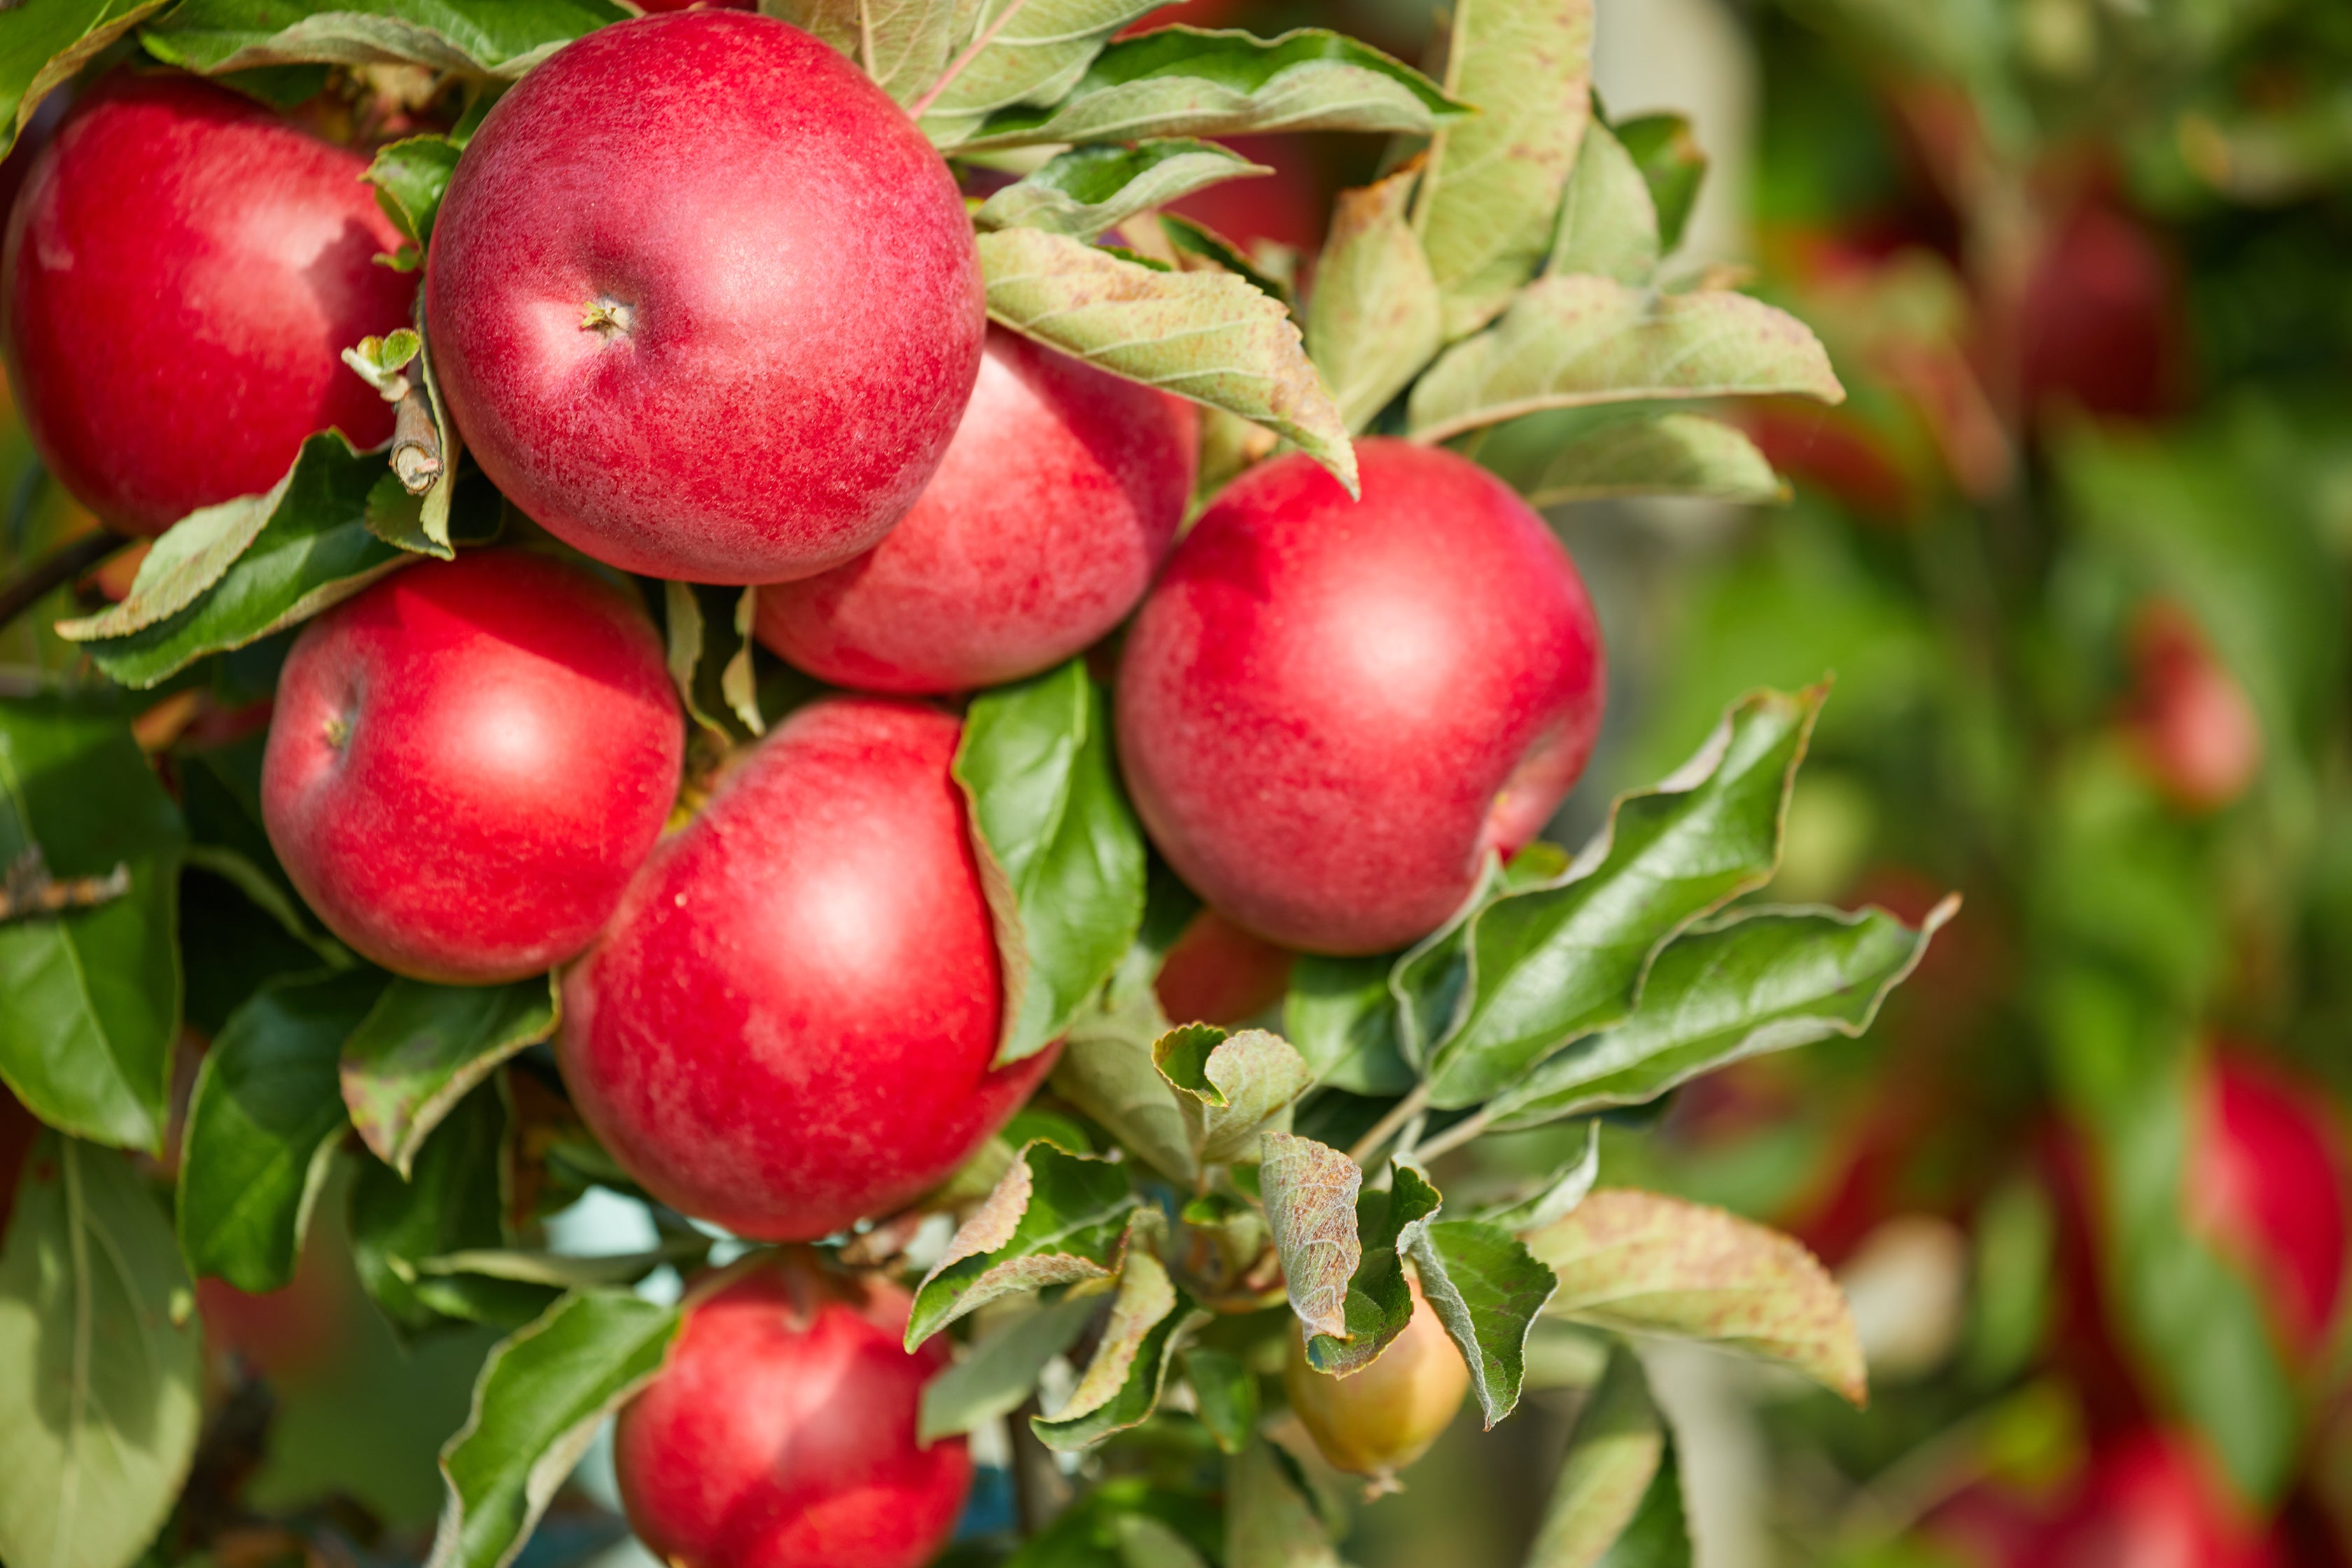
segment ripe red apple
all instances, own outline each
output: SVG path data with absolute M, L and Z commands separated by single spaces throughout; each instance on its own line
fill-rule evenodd
M 312 622 L 296 643 L 281 672 L 261 779 L 264 824 L 290 879 L 328 927 L 361 953 L 399 973 L 450 984 L 492 984 L 536 973 L 582 950 L 602 927 L 659 834 L 677 792 L 684 725 L 656 633 L 631 592 L 549 556 L 497 550 L 406 568 Z
M 540 524 L 601 561 L 655 576 L 739 584 L 805 577 L 873 546 L 911 505 L 945 452 L 977 374 L 984 324 L 982 281 L 969 218 L 944 162 L 898 106 L 842 54 L 783 22 L 720 9 L 620 22 L 567 45 L 500 99 L 467 150 L 436 221 L 426 285 L 427 319 L 445 393 L 469 448 L 498 486 Z
M 1228 1026 L 1248 1020 L 1280 1002 L 1286 994 L 1296 954 L 1251 935 L 1211 910 L 1202 910 L 1168 951 L 1153 986 L 1163 1011 L 1171 1021 Z
M 2340 1137 L 2326 1117 L 2327 1097 L 2315 1086 L 2298 1085 L 2254 1058 L 2233 1052 L 2219 1058 L 2205 1082 L 2187 1194 L 2192 1224 L 2221 1250 L 2242 1260 L 2260 1283 L 2273 1320 L 2293 1357 L 2307 1366 L 2326 1347 L 2342 1303 L 2347 1238 L 2347 1168 Z
M 791 1252 L 761 1256 L 698 1287 L 663 1372 L 624 1409 L 616 1426 L 614 1458 L 624 1505 L 633 1528 L 650 1551 L 677 1568 L 918 1568 L 938 1552 L 957 1522 L 972 1472 L 962 1437 L 917 1444 L 922 1386 L 948 1363 L 943 1341 L 934 1340 L 910 1354 L 900 1343 L 911 1302 L 905 1292 L 872 1276 L 852 1279 L 824 1271 L 812 1258 Z
M 2020 1563 L 2095 1568 L 2273 1568 L 2282 1559 L 2257 1520 L 2233 1497 L 2210 1458 L 2185 1435 L 2144 1430 L 2097 1452 L 2075 1498 L 2049 1532 L 2039 1553 Z
M 2243 687 L 2215 654 L 2193 619 L 2179 605 L 2160 601 L 2148 605 L 2131 632 L 2135 688 L 2125 720 L 2148 775 L 2177 806 L 2190 813 L 2210 813 L 2236 801 L 2252 784 L 2262 767 L 2264 747 L 2261 721 Z
M 1117 716 L 1120 756 L 1141 818 L 1176 871 L 1218 911 L 1261 938 L 1315 952 L 1367 953 L 1403 945 L 1440 924 L 1472 892 L 1489 851 L 1511 852 L 1533 837 L 1584 768 L 1604 701 L 1602 647 L 1593 610 L 1573 563 L 1540 518 L 1501 482 L 1462 457 L 1391 438 L 1360 441 L 1360 503 L 1303 454 L 1273 460 L 1235 480 L 1178 547 L 1134 624 L 1121 662 Z
M 116 75 L 76 106 L 35 164 L 10 219 L 1 289 L 10 380 L 38 452 L 67 489 L 117 531 L 157 535 L 192 510 L 273 487 L 310 433 L 331 425 L 363 447 L 390 438 L 393 415 L 380 396 L 338 360 L 341 350 L 408 323 L 413 280 L 373 262 L 401 240 L 361 179 L 368 160 L 295 129 L 246 97 L 186 78 Z
M 2028 411 L 2070 403 L 2091 414 L 2133 419 L 2156 418 L 2180 404 L 2186 374 L 2184 308 L 2176 268 L 2145 224 L 2118 208 L 2095 202 L 2082 205 L 2057 223 L 2028 279 L 2018 320 L 2021 390 Z
M 698 817 L 656 849 L 599 943 L 567 974 L 559 1058 L 575 1104 L 606 1147 L 653 1194 L 688 1213 L 761 1240 L 811 1240 L 904 1205 L 943 1179 L 1016 1109 L 1050 1066 L 1050 1051 L 992 1072 L 1003 1004 L 994 938 L 959 792 L 949 774 L 961 724 L 943 711 L 905 701 L 836 697 L 803 707 L 725 776 Z
M 1192 405 L 1103 373 L 1000 329 L 991 331 L 972 396 L 937 475 L 899 524 L 869 552 L 822 574 L 761 590 L 757 630 L 761 643 L 799 667 L 839 686 L 905 694 L 943 693 L 1000 684 L 1053 667 L 1108 634 L 1140 599 L 1173 539 L 1194 482 L 1196 421 Z

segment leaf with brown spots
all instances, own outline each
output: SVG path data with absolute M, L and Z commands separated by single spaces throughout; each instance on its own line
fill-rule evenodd
M 1024 1147 L 991 1194 L 957 1231 L 945 1254 L 918 1287 L 904 1342 L 910 1351 L 954 1320 L 997 1298 L 1057 1284 L 1108 1278 L 1117 1271 L 1113 1255 L 1121 1241 L 1124 1218 L 1136 1203 L 1125 1169 L 1106 1160 L 1066 1153 L 1049 1143 L 1034 1141 Z

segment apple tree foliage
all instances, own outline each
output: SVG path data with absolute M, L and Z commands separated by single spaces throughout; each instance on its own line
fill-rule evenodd
M 1861 1400 L 1860 1346 L 1836 1287 L 1796 1243 L 1721 1212 L 1597 1182 L 1598 1126 L 1577 1158 L 1524 1190 L 1448 1198 L 1443 1159 L 1480 1136 L 1642 1106 L 1727 1061 L 1864 1029 L 1943 921 L 1741 901 L 1773 878 L 1791 788 L 1827 688 L 1741 696 L 1687 764 L 1618 801 L 1590 844 L 1524 849 L 1442 928 L 1400 953 L 1299 960 L 1275 1027 L 1227 1030 L 1160 1016 L 1150 981 L 1197 900 L 1153 861 L 1112 759 L 1107 695 L 1078 660 L 972 700 L 957 763 L 1005 961 L 1004 1062 L 1066 1042 L 1045 1096 L 937 1194 L 834 1244 L 848 1265 L 894 1270 L 916 1287 L 908 1344 L 949 1333 L 960 1352 L 923 1406 L 927 1438 L 1014 1416 L 1019 1445 L 1093 1455 L 1088 1491 L 1013 1556 L 1021 1564 L 1115 1563 L 1138 1540 L 1171 1563 L 1286 1565 L 1332 1562 L 1323 1514 L 1264 1424 L 1292 1339 L 1326 1372 L 1367 1366 L 1411 1319 L 1408 1265 L 1465 1362 L 1487 1426 L 1519 1401 L 1538 1321 L 1577 1326 L 1610 1350 L 1559 1477 L 1532 1562 L 1688 1561 L 1674 1440 L 1622 1335 L 1702 1339 L 1778 1363 Z M 674 1215 L 652 1253 L 585 1258 L 544 1251 L 538 1222 L 594 1182 L 630 1188 L 567 1110 L 535 1050 L 559 1022 L 547 979 L 478 990 L 395 979 L 352 957 L 300 907 L 257 825 L 258 738 L 153 740 L 142 719 L 184 692 L 265 693 L 283 632 L 388 573 L 496 534 L 502 501 L 470 468 L 434 395 L 430 344 L 403 332 L 346 356 L 381 389 L 425 391 L 438 444 L 421 470 L 320 431 L 273 489 L 193 514 L 152 552 L 120 605 L 56 626 L 58 675 L 11 682 L 0 714 L 0 1079 L 46 1126 L 23 1158 L 0 1247 L 0 1559 L 66 1568 L 127 1568 L 166 1522 L 197 1452 L 202 1386 L 194 1279 L 267 1292 L 293 1279 L 317 1203 L 339 1194 L 360 1279 L 401 1333 L 471 1321 L 503 1332 L 446 1447 L 435 1568 L 510 1563 L 602 1419 L 658 1370 L 678 1320 L 629 1285 L 709 1244 Z M 1752 394 L 1842 398 L 1825 351 L 1802 323 L 1675 258 L 1702 164 L 1654 121 L 1612 124 L 1593 104 L 1584 0 L 1509 0 L 1458 7 L 1442 80 L 1315 28 L 1271 39 L 1179 26 L 1118 37 L 1150 0 L 768 0 L 767 7 L 851 54 L 958 163 L 1021 172 L 972 208 L 992 320 L 1111 373 L 1184 395 L 1206 411 L 1204 491 L 1286 441 L 1353 486 L 1352 434 L 1395 433 L 1470 452 L 1537 417 L 1554 421 L 1528 490 L 1539 503 L 1633 493 L 1772 499 L 1780 481 L 1718 404 Z M 133 52 L 275 98 L 352 67 L 423 67 L 457 102 L 452 129 L 384 146 L 369 173 L 414 268 L 470 128 L 502 89 L 567 41 L 627 14 L 608 0 L 47 0 L 0 17 L 6 138 L 77 72 Z M 1163 205 L 1194 189 L 1265 173 L 1213 137 L 1307 128 L 1392 134 L 1391 172 L 1342 197 L 1307 295 Z M 748 594 L 675 583 L 655 590 L 704 772 L 804 692 L 752 663 Z M 1069 1354 L 1076 1384 L 1041 1403 L 1040 1375 Z M 1174 1444 L 1200 1459 L 1179 1473 L 1139 1458 Z

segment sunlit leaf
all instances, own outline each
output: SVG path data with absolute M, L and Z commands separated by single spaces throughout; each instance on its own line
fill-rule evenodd
M 1176 1091 L 1199 1160 L 1203 1163 L 1224 1163 L 1256 1152 L 1259 1131 L 1286 1110 L 1311 1085 L 1312 1078 L 1300 1054 L 1280 1037 L 1257 1029 L 1230 1034 L 1213 1026 L 1191 1025 L 1171 1031 L 1154 1045 L 1153 1062 Z
M 1621 1345 L 1612 1352 L 1605 1373 L 1580 1412 L 1573 1436 L 1527 1560 L 1528 1568 L 1689 1568 L 1691 1551 L 1682 1505 L 1673 1436 L 1650 1393 L 1643 1368 L 1630 1350 Z
M 1088 238 L 1130 217 L 1210 185 L 1235 178 L 1269 174 L 1272 171 L 1220 147 L 1194 141 L 1155 140 L 1135 147 L 1097 146 L 1076 148 L 1061 153 L 1018 182 L 992 195 L 973 216 L 982 229 L 1020 226 Z
M 339 1086 L 352 1123 L 377 1157 L 407 1177 L 418 1149 L 440 1121 L 503 1060 L 555 1032 L 561 994 L 551 977 L 536 977 L 502 986 L 447 986 L 403 978 L 394 980 L 342 1047 Z
M 1434 356 L 1442 345 L 1440 294 L 1427 258 L 1407 220 L 1407 209 L 1418 174 L 1409 168 L 1362 189 L 1342 192 L 1337 202 L 1307 305 L 1307 337 L 1310 353 L 1328 382 L 1349 430 L 1360 431 Z
M 630 14 L 605 0 L 185 0 L 142 34 L 151 53 L 170 63 L 206 74 L 307 62 L 356 65 L 413 64 L 465 75 L 517 78 L 566 43 Z
M 1068 1153 L 1034 1140 L 1024 1147 L 990 1197 L 965 1221 L 917 1289 L 905 1340 L 910 1350 L 966 1313 L 1006 1295 L 1114 1276 L 1127 1216 L 1137 1202 L 1125 1170 L 1105 1160 Z
M 1685 412 L 1626 414 L 1602 419 L 1562 442 L 1527 493 L 1530 504 L 1545 507 L 1577 501 L 1644 495 L 1700 497 L 1739 504 L 1771 504 L 1787 500 L 1788 489 L 1748 436 L 1725 422 Z
M 922 128 L 941 148 L 952 148 L 977 133 L 992 112 L 1026 106 L 1049 106 L 1063 98 L 1078 81 L 1115 32 L 1155 7 L 1159 0 L 967 0 L 957 7 L 960 16 L 969 16 L 965 37 L 942 76 L 914 99 L 911 105 Z

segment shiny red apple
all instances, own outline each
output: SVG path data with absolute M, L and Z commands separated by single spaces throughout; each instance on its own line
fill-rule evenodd
M 1135 621 L 1121 660 L 1117 710 L 1118 749 L 1139 816 L 1171 867 L 1215 909 L 1255 936 L 1309 952 L 1365 954 L 1403 945 L 1440 924 L 1471 893 L 1490 852 L 1508 854 L 1532 838 L 1584 769 L 1602 713 L 1603 652 L 1594 612 L 1572 562 L 1538 516 L 1498 479 L 1457 455 L 1391 438 L 1360 441 L 1360 502 L 1302 454 L 1267 462 L 1234 481 L 1181 542 Z
M 194 509 L 270 489 L 284 475 L 306 436 L 332 425 L 362 447 L 389 439 L 393 415 L 381 397 L 339 361 L 340 351 L 408 323 L 414 280 L 373 261 L 401 242 L 362 179 L 368 159 L 292 127 L 246 97 L 186 78 L 117 75 L 79 101 L 34 165 L 11 216 L 1 289 L 10 383 L 40 456 L 68 490 L 116 531 L 156 535 Z
M 943 1179 L 1016 1109 L 1050 1065 L 1050 1051 L 993 1071 L 1003 1003 L 994 936 L 966 825 L 965 801 L 948 773 L 961 731 L 958 720 L 928 706 L 883 699 L 830 698 L 804 707 L 735 764 L 696 819 L 656 849 L 601 941 L 568 973 L 558 1057 L 576 1106 L 608 1150 L 650 1193 L 687 1213 L 761 1240 L 812 1240 L 904 1205 Z
M 625 1510 L 640 1539 L 659 1559 L 678 1568 L 917 1568 L 930 1561 L 954 1529 L 972 1475 L 965 1442 L 960 1436 L 919 1446 L 918 1425 L 923 1385 L 948 1363 L 944 1340 L 908 1352 L 900 1343 L 911 1302 L 903 1291 L 873 1277 L 852 1279 L 824 1271 L 813 1258 L 792 1252 L 761 1256 L 703 1285 L 690 1300 L 664 1371 L 622 1411 L 614 1452 Z
M 631 591 L 551 556 L 496 550 L 410 566 L 310 623 L 293 647 L 280 676 L 261 781 L 264 824 L 291 880 L 329 927 L 360 953 L 399 973 L 448 984 L 489 984 L 533 974 L 577 952 L 596 935 L 658 836 L 677 793 L 684 725 L 656 633 Z
M 836 685 L 899 694 L 946 693 L 1000 684 L 1053 667 L 1108 634 L 1140 599 L 1175 536 L 1193 484 L 1197 423 L 1191 405 L 1101 372 L 1000 329 L 991 330 L 974 393 L 937 475 L 899 524 L 866 554 L 819 575 L 764 588 L 759 595 L 759 640 L 797 666 Z
M 984 329 L 982 284 L 971 225 L 946 164 L 904 112 L 845 57 L 784 22 L 721 9 L 620 22 L 567 45 L 500 99 L 468 147 L 438 214 L 429 259 L 425 310 L 443 387 L 468 447 L 499 489 L 548 530 L 594 557 L 636 573 L 712 583 L 772 582 L 820 573 L 872 547 L 911 505 L 945 452 L 975 379 Z
M 2192 1224 L 2223 1253 L 2237 1258 L 2257 1278 L 2274 1325 L 2297 1362 L 2309 1365 L 2328 1342 L 2343 1302 L 2347 1246 L 2347 1163 L 2339 1133 L 2328 1118 L 2326 1095 L 2315 1086 L 2297 1083 L 2272 1066 L 2241 1052 L 2221 1056 L 2202 1085 L 2197 1138 L 2186 1189 Z

